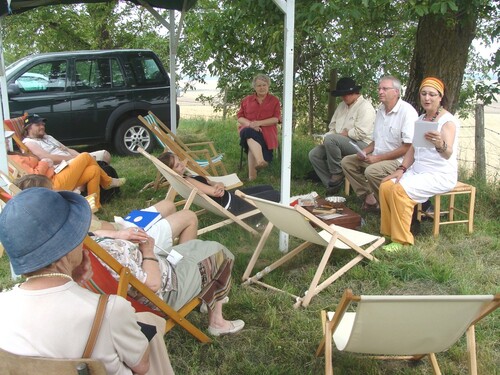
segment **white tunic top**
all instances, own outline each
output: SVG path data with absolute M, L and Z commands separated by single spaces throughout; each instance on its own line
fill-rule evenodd
M 452 122 L 456 126 L 455 138 L 453 144 L 453 151 L 449 159 L 446 159 L 437 152 L 435 148 L 417 147 L 415 148 L 413 165 L 403 175 L 399 181 L 410 198 L 419 203 L 423 203 L 436 194 L 441 194 L 451 190 L 457 185 L 458 168 L 457 163 L 459 122 L 452 114 L 446 112 L 438 121 L 438 131 L 441 131 L 443 125 L 448 122 Z M 419 119 L 423 119 L 423 114 Z

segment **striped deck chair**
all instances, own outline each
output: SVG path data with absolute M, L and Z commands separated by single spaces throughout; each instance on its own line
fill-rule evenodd
M 4 119 L 4 130 L 14 131 L 15 134 L 12 137 L 20 151 L 24 153 L 30 153 L 30 151 L 26 145 L 22 141 L 23 137 L 22 133 L 24 126 L 24 121 L 28 115 L 28 113 L 23 114 L 25 115 L 16 118 L 8 119 Z
M 189 302 L 177 311 L 172 308 L 160 298 L 150 289 L 131 274 L 129 269 L 123 266 L 92 239 L 88 235 L 84 241 L 84 247 L 90 251 L 90 255 L 93 271 L 93 275 L 92 279 L 82 284 L 82 286 L 96 293 L 116 294 L 129 300 L 137 312 L 152 312 L 167 319 L 165 332 L 170 331 L 175 325 L 179 325 L 183 328 L 199 341 L 205 343 L 211 342 L 210 338 L 187 319 L 186 316 L 201 303 L 201 298 L 195 298 Z M 129 287 L 133 287 L 153 304 L 155 308 L 153 309 L 143 304 L 132 298 L 127 294 Z M 98 259 L 99 259 L 119 275 L 119 282 L 116 281 L 108 270 Z
M 376 355 L 376 359 L 420 360 L 428 355 L 435 375 L 441 374 L 435 353 L 443 352 L 455 344 L 466 332 L 470 374 L 477 375 L 477 367 L 475 333 L 475 324 L 500 306 L 500 294 L 494 295 L 403 295 L 355 296 L 350 289 L 346 289 L 335 313 L 322 311 L 323 337 L 316 352 L 316 357 L 325 354 L 325 374 L 333 375 L 332 354 L 332 339 L 339 351 Z M 357 304 L 356 312 L 346 312 L 352 303 Z
M 146 116 L 138 116 L 139 120 L 153 133 L 158 141 L 166 150 L 170 150 L 178 156 L 182 160 L 187 159 L 189 168 L 201 175 L 207 175 L 207 170 L 209 170 L 211 175 L 215 176 L 220 175 L 227 175 L 227 171 L 222 160 L 224 155 L 216 151 L 213 142 L 209 141 L 186 144 L 176 135 L 150 111 Z M 199 147 L 205 147 L 200 150 Z M 220 174 L 218 168 L 220 169 Z

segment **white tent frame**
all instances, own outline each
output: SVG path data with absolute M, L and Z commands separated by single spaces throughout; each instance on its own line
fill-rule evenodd
M 281 169 L 281 202 L 288 202 L 290 198 L 291 166 L 292 131 L 293 80 L 294 36 L 295 0 L 272 0 L 285 15 L 284 37 L 283 106 Z M 169 21 L 165 20 L 146 0 L 138 0 L 157 20 L 169 30 L 170 46 L 170 73 L 171 123 L 172 131 L 176 133 L 176 106 L 177 102 L 176 83 L 177 49 L 182 29 L 186 4 L 186 0 L 176 31 L 175 18 L 175 10 L 169 10 Z M 10 112 L 8 102 L 7 88 L 3 50 L 3 41 L 0 33 L 0 94 L 2 98 L 2 109 L 0 115 L 0 121 L 10 117 Z M 0 132 L 0 169 L 8 174 L 4 132 Z M 280 251 L 288 251 L 288 235 L 280 231 Z M 2 26 L 2 17 L 0 17 L 0 29 Z

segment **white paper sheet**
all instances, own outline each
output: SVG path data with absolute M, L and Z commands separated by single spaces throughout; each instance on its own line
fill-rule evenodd
M 425 133 L 431 131 L 437 131 L 438 127 L 438 123 L 436 122 L 420 121 L 416 121 L 415 124 L 414 134 L 413 141 L 413 146 L 416 147 L 434 148 L 436 146 L 431 142 L 426 140 L 424 136 Z

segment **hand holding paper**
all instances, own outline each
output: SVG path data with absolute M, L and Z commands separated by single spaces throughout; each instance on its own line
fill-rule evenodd
M 351 141 L 348 142 L 355 148 L 358 155 L 364 159 L 367 156 L 365 152 L 355 143 Z

